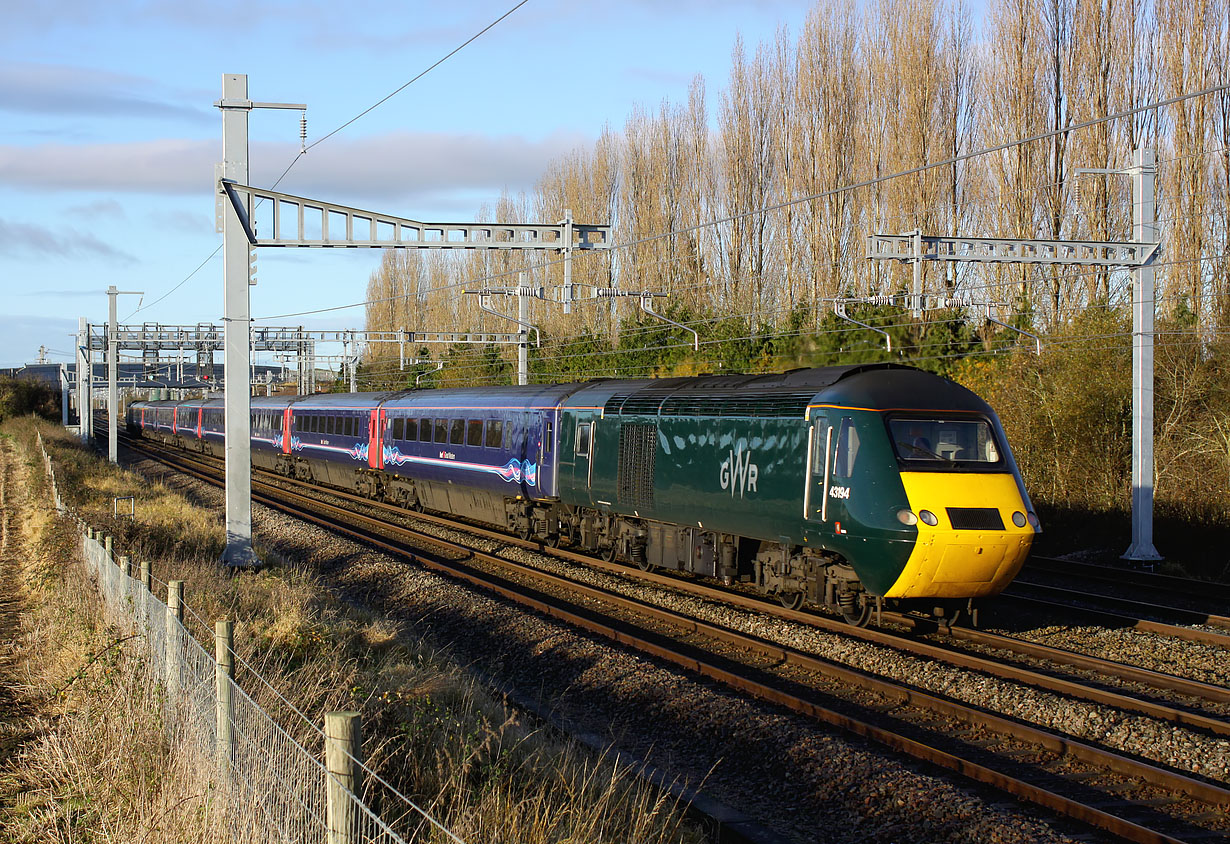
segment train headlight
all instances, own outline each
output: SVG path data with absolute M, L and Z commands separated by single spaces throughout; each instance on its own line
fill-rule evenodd
M 1025 514 L 1019 511 L 1013 513 L 1011 518 L 1012 522 L 1016 527 L 1021 528 L 1025 527 L 1027 520 Z
M 1036 514 L 1030 511 L 1027 515 L 1028 523 L 1037 531 L 1041 531 L 1040 521 Z
M 918 515 L 918 516 L 921 521 L 929 526 L 935 526 L 938 524 L 938 520 L 935 514 L 928 510 L 921 510 Z
M 897 520 L 903 524 L 909 526 L 917 525 L 918 517 L 909 509 L 904 508 L 897 511 L 896 516 Z

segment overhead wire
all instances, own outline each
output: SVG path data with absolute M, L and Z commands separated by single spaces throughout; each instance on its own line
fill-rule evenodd
M 862 330 L 855 326 L 841 326 L 830 329 L 821 330 L 817 328 L 794 331 L 778 331 L 766 333 L 752 333 L 738 337 L 726 337 L 700 341 L 701 345 L 716 345 L 744 340 L 770 340 L 801 336 L 823 336 L 827 334 L 856 332 Z M 746 318 L 754 314 L 742 314 L 712 316 L 683 322 L 690 328 L 696 328 L 730 319 Z M 621 336 L 672 331 L 668 326 L 651 323 L 637 327 L 621 329 Z M 607 352 L 583 352 L 556 354 L 537 359 L 541 361 L 564 360 L 596 355 L 618 353 L 619 349 L 612 349 Z M 1173 260 L 1168 262 L 1156 262 L 1155 268 L 1173 265 L 1220 260 L 1226 258 L 1225 254 Z M 1180 292 L 1154 296 L 1153 304 L 1169 301 L 1179 301 L 1184 297 Z M 962 316 L 930 321 L 930 325 L 953 323 L 965 324 L 969 321 Z M 881 324 L 875 327 L 884 330 L 906 327 L 915 324 L 911 321 Z M 451 371 L 478 368 L 482 363 L 449 367 Z M 1110 308 L 1114 303 L 1086 303 L 1078 304 L 1082 309 L 1102 304 Z M 570 339 L 581 339 L 585 334 L 555 338 L 565 342 Z M 656 348 L 682 348 L 685 344 L 673 344 Z M 869 348 L 879 344 L 877 339 L 869 338 Z M 1007 281 L 996 286 L 1014 286 L 1017 282 Z M 790 309 L 783 306 L 770 311 L 782 312 Z M 1230 292 L 1215 295 L 1230 298 Z M 899 347 L 898 352 L 904 352 L 910 347 Z M 1043 342 L 1050 343 L 1050 339 L 1044 335 Z M 957 310 L 965 308 L 958 305 Z
M 530 0 L 520 0 L 518 2 L 474 35 L 420 72 L 407 82 L 356 115 L 306 146 L 299 151 L 275 181 L 270 189 L 275 189 L 283 180 L 304 154 L 345 129 L 393 98 L 491 30 L 527 3 Z M 179 289 L 222 249 L 221 243 L 200 265 L 170 290 L 148 305 L 138 307 L 125 320 L 131 319 L 136 313 L 159 303 Z
M 767 205 L 761 208 L 738 212 L 727 216 L 612 245 L 609 251 L 619 251 L 725 223 L 775 211 L 791 206 L 877 185 L 976 158 L 1078 131 L 1082 129 L 1230 89 L 1228 82 L 1134 107 L 1060 128 L 1038 133 L 1028 137 L 999 144 L 899 171 Z M 565 257 L 526 265 L 521 268 L 442 286 L 436 289 L 446 289 L 504 278 L 516 273 L 554 266 L 563 262 Z M 365 306 L 388 300 L 378 299 L 354 302 L 349 304 L 255 318 L 260 321 L 314 315 Z

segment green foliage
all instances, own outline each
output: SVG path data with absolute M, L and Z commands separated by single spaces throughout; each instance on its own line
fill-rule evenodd
M 35 414 L 50 419 L 56 419 L 60 413 L 60 401 L 59 390 L 53 390 L 51 386 L 43 382 L 4 377 L 0 379 L 0 421 L 11 417 Z
M 1042 356 L 1022 352 L 1006 357 L 964 359 L 951 374 L 984 398 L 998 411 L 1031 493 L 1045 501 L 1074 503 L 1098 512 L 1121 505 L 1125 479 L 1130 471 L 1131 350 L 1120 335 L 1128 330 L 1127 314 L 1103 308 L 1090 308 L 1059 333 L 1049 336 Z

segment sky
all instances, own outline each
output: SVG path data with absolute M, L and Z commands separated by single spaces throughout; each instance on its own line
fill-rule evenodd
M 44 344 L 50 361 L 71 361 L 78 316 L 99 324 L 107 318 L 107 286 L 144 294 L 119 296 L 120 323 L 220 324 L 222 313 L 222 253 L 206 261 L 222 241 L 214 226 L 214 164 L 221 158 L 221 80 L 224 73 L 246 73 L 252 101 L 306 103 L 309 145 L 360 114 L 512 9 L 519 0 L 471 0 L 449 4 L 236 0 L 42 0 L 32 3 L 0 1 L 0 286 L 8 303 L 0 311 L 0 368 L 33 362 Z M 727 79 L 731 51 L 738 35 L 750 46 L 772 39 L 779 26 L 799 32 L 812 0 L 625 0 L 604 4 L 529 0 L 494 28 L 393 98 L 298 158 L 279 191 L 425 221 L 464 221 L 508 193 L 530 192 L 552 158 L 592 144 L 607 123 L 617 131 L 635 106 L 683 101 L 695 75 L 705 77 L 711 108 Z M 359 302 L 380 259 L 380 251 L 263 249 L 250 299 L 253 318 Z M 299 153 L 299 113 L 259 109 L 250 114 L 251 181 L 269 187 Z M 313 318 L 274 321 L 323 328 L 362 328 L 364 310 L 356 308 Z

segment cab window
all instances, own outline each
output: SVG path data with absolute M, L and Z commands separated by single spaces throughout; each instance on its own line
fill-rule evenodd
M 901 461 L 921 467 L 937 467 L 965 464 L 984 466 L 1001 464 L 1002 459 L 989 423 L 982 419 L 936 419 L 903 417 L 890 419 L 888 425 L 896 454 Z

